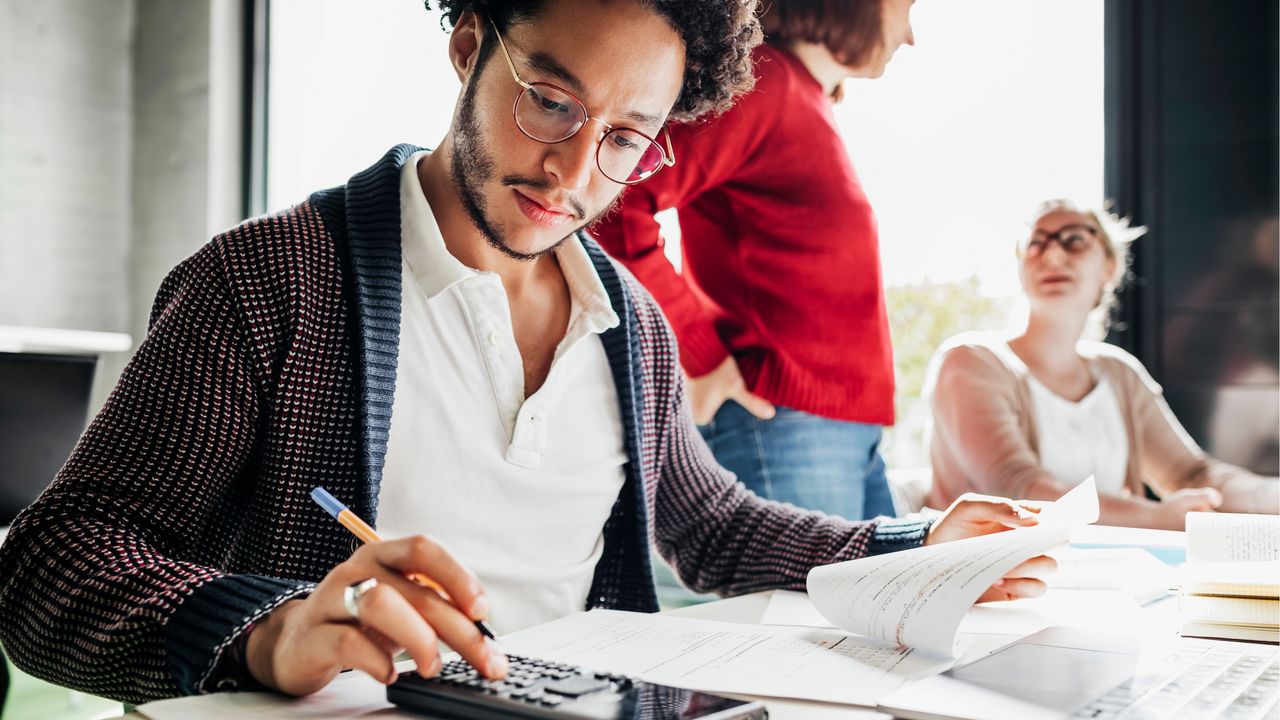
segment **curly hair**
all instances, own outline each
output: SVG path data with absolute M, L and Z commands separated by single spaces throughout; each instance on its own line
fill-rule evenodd
M 752 51 L 762 40 L 756 0 L 636 0 L 662 16 L 679 34 L 685 45 L 685 70 L 681 92 L 671 112 L 672 120 L 687 122 L 709 113 L 720 113 L 728 109 L 739 96 L 751 90 L 754 85 Z M 435 4 L 444 14 L 440 24 L 454 26 L 464 12 L 470 11 L 492 21 L 504 32 L 511 24 L 536 17 L 546 0 L 438 0 Z M 432 0 L 425 0 L 424 5 L 430 11 Z

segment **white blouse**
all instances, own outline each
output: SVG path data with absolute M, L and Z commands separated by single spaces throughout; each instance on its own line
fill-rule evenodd
M 1116 394 L 1107 378 L 1103 376 L 1087 395 L 1077 402 L 1072 402 L 1055 393 L 1028 374 L 1039 447 L 1040 465 L 1060 482 L 1074 486 L 1093 475 L 1100 494 L 1119 495 L 1125 486 L 1129 451 L 1126 429 Z

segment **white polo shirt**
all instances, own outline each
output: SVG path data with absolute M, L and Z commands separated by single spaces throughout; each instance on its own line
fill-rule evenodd
M 507 297 L 499 275 L 466 267 L 448 252 L 419 182 L 416 167 L 425 152 L 411 157 L 401 176 L 402 267 L 403 285 L 398 369 L 388 447 L 375 524 L 386 539 L 424 533 L 441 541 L 483 581 L 492 606 L 490 626 L 497 633 L 511 632 L 583 609 L 603 546 L 603 528 L 624 481 L 625 452 L 621 416 L 613 379 L 599 334 L 620 322 L 581 242 L 573 236 L 555 251 L 572 297 L 571 317 L 543 386 L 526 400 L 522 359 L 515 340 Z

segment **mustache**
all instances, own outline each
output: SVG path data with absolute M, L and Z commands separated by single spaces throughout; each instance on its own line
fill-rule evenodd
M 552 183 L 545 179 L 534 179 L 516 175 L 508 175 L 501 178 L 501 185 L 512 187 L 523 186 L 537 190 L 546 191 L 555 189 Z M 578 220 L 585 219 L 585 208 L 582 203 L 572 196 L 566 196 L 565 201 L 573 211 Z

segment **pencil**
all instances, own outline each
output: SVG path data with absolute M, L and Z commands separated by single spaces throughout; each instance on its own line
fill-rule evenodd
M 316 486 L 311 493 L 312 499 L 364 543 L 369 544 L 383 541 L 377 532 L 340 501 L 322 487 Z M 429 577 L 419 573 L 411 573 L 407 577 L 415 583 L 433 590 L 449 602 L 449 596 L 443 587 Z M 495 639 L 494 633 L 480 620 L 473 620 L 474 625 L 486 638 Z

